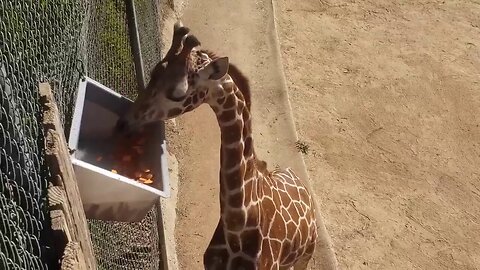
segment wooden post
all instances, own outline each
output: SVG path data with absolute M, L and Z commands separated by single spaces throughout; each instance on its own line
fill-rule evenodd
M 83 206 L 77 184 L 66 141 L 57 106 L 50 87 L 49 83 L 41 83 L 39 87 L 43 109 L 43 125 L 45 137 L 46 160 L 52 174 L 51 185 L 48 190 L 48 196 L 50 209 L 50 213 L 58 257 L 61 261 L 61 269 L 70 270 L 76 269 L 83 270 L 92 270 L 97 269 L 92 244 Z

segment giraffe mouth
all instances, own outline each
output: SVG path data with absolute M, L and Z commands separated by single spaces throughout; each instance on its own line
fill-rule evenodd
M 129 128 L 128 122 L 125 119 L 121 118 L 120 118 L 117 122 L 114 128 L 115 132 L 116 132 L 124 134 L 128 134 L 130 129 Z
M 114 133 L 120 134 L 125 137 L 129 138 L 133 136 L 137 133 L 143 131 L 144 127 L 141 125 L 128 121 L 128 119 L 124 117 L 122 117 L 117 120 L 115 127 L 114 125 Z

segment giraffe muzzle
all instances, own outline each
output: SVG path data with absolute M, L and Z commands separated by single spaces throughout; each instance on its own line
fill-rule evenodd
M 126 135 L 131 134 L 132 131 L 130 126 L 128 122 L 124 118 L 120 118 L 117 122 L 114 128 L 114 132 L 116 133 L 120 133 Z

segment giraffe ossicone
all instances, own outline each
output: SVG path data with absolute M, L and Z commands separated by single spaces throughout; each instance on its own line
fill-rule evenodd
M 118 126 L 120 131 L 132 130 L 154 121 L 170 119 L 192 110 L 205 103 L 209 104 L 217 118 L 221 133 L 220 166 L 220 220 L 204 256 L 204 269 L 305 269 L 314 251 L 317 237 L 316 212 L 314 199 L 302 181 L 291 169 L 268 171 L 265 162 L 257 158 L 253 144 L 250 105 L 250 89 L 247 78 L 225 57 L 218 57 L 213 53 L 199 48 L 200 43 L 181 22 L 174 25 L 172 45 L 165 57 L 154 68 L 151 74 L 151 79 L 145 90 L 140 92 L 132 108 L 119 122 Z

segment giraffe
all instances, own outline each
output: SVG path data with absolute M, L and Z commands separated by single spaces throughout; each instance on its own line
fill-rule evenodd
M 165 57 L 153 69 L 150 82 L 144 91 L 140 92 L 131 109 L 117 122 L 117 130 L 121 132 L 131 132 L 151 122 L 170 119 L 192 110 L 205 103 L 212 108 L 217 118 L 221 133 L 220 160 L 220 219 L 212 238 L 204 254 L 204 269 L 276 269 L 305 269 L 314 251 L 317 237 L 316 209 L 314 199 L 300 178 L 290 169 L 269 171 L 265 162 L 257 158 L 253 144 L 250 105 L 251 101 L 248 79 L 225 57 L 218 57 L 214 53 L 199 48 L 201 43 L 179 21 L 174 27 L 172 45 Z

